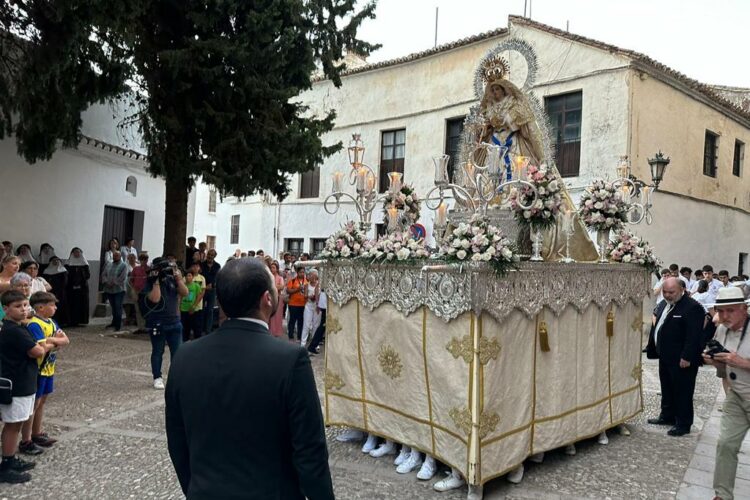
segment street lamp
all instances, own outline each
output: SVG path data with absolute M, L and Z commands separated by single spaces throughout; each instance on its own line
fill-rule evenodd
M 618 177 L 613 183 L 615 187 L 622 190 L 624 199 L 630 204 L 629 223 L 638 224 L 644 220 L 648 224 L 652 224 L 652 215 L 650 209 L 652 208 L 651 195 L 658 187 L 663 178 L 666 167 L 670 162 L 670 157 L 665 157 L 660 150 L 653 159 L 647 159 L 651 170 L 652 184 L 648 184 L 634 176 L 631 172 L 630 162 L 627 156 L 621 156 L 616 170 Z M 633 201 L 639 197 L 641 201 Z
M 662 181 L 666 167 L 670 162 L 670 158 L 668 157 L 665 158 L 662 152 L 660 150 L 653 159 L 647 159 L 650 166 L 653 185 L 655 190 L 657 190 L 660 182 Z

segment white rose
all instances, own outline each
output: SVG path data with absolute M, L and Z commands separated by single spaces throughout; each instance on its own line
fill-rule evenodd
M 490 246 L 486 251 L 486 254 L 490 256 L 491 257 L 496 254 L 496 250 L 494 246 Z M 489 260 L 488 258 L 487 260 Z
M 557 180 L 552 180 L 548 185 L 548 190 L 552 192 L 558 191 L 559 187 Z
M 482 254 L 478 253 L 474 253 L 471 257 L 471 260 L 477 262 L 481 260 L 482 260 Z
M 594 208 L 598 210 L 601 210 L 603 207 L 603 203 L 601 202 L 597 202 L 594 204 Z
M 358 243 L 355 243 L 353 246 L 354 251 L 359 251 L 361 247 L 362 246 Z
M 482 260 L 487 261 L 491 260 L 492 258 L 492 254 L 490 254 L 489 250 L 494 250 L 494 248 L 490 247 L 486 253 L 482 254 Z
M 506 259 L 510 259 L 512 256 L 513 255 L 511 251 L 508 247 L 504 247 L 501 252 L 502 257 Z
M 524 218 L 529 219 L 531 216 L 531 212 L 527 210 L 524 210 L 523 213 Z
M 341 256 L 346 258 L 347 257 L 351 254 L 351 250 L 348 246 L 344 246 L 341 250 Z
M 624 263 L 628 263 L 631 262 L 632 258 L 631 255 L 628 254 L 623 256 L 622 260 Z
M 396 253 L 398 260 L 404 260 L 408 258 L 410 254 L 410 252 L 407 248 L 403 248 L 396 252 Z
M 447 252 L 449 255 L 453 255 L 456 254 L 456 249 L 452 247 L 448 249 Z
M 460 250 L 456 253 L 456 257 L 461 260 L 463 260 L 465 259 L 467 255 L 466 251 L 462 250 Z
M 539 195 L 542 196 L 546 194 L 547 192 L 544 187 L 539 187 L 538 192 Z
M 457 248 L 461 247 L 461 240 L 457 239 L 456 239 L 452 241 L 451 246 L 455 248 Z
M 467 249 L 471 246 L 471 242 L 468 240 L 462 240 L 461 242 L 461 246 L 465 249 Z

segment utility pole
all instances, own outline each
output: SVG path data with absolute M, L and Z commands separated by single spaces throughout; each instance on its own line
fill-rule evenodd
M 528 0 L 524 0 L 524 9 L 523 16 L 524 18 L 527 17 L 527 10 Z

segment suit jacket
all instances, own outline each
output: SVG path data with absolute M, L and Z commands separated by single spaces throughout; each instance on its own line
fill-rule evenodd
M 692 366 L 698 366 L 701 360 L 701 352 L 703 348 L 703 331 L 705 316 L 705 311 L 700 303 L 684 294 L 668 314 L 659 332 L 656 343 L 654 342 L 655 324 L 651 327 L 647 349 L 647 357 L 651 359 L 659 359 L 667 363 L 679 364 L 680 358 L 690 362 Z M 664 307 L 659 307 L 656 312 L 657 326 Z
M 304 348 L 273 338 L 263 325 L 242 320 L 226 320 L 216 332 L 180 347 L 172 363 L 166 388 L 166 426 L 169 452 L 182 488 L 188 499 L 214 499 L 313 500 L 334 498 L 320 402 L 309 358 Z

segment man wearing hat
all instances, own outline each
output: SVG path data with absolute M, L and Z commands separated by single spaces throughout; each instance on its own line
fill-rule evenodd
M 689 433 L 693 422 L 693 398 L 695 382 L 703 348 L 703 334 L 705 311 L 699 303 L 685 294 L 683 286 L 678 278 L 670 277 L 665 280 L 662 287 L 662 293 L 666 303 L 650 333 L 647 354 L 648 359 L 659 359 L 659 376 L 661 387 L 661 412 L 657 418 L 647 419 L 650 424 L 671 426 L 667 433 L 671 436 L 681 436 Z
M 718 291 L 716 302 L 713 306 L 717 312 L 720 324 L 714 337 L 728 352 L 713 354 L 704 353 L 703 357 L 706 363 L 716 366 L 718 375 L 727 378 L 730 389 L 727 393 L 721 418 L 720 436 L 718 441 L 713 486 L 718 499 L 725 500 L 732 500 L 740 447 L 750 426 L 750 340 L 746 339 L 749 321 L 747 304 L 741 289 L 736 287 L 725 287 Z

